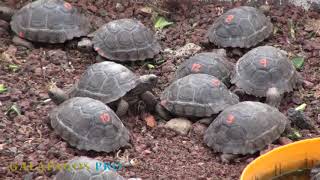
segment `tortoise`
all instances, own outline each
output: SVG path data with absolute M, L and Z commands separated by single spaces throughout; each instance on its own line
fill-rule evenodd
M 218 117 L 213 121 L 205 132 L 204 137 L 204 142 L 216 152 L 220 152 L 223 153 L 222 158 L 223 161 L 228 161 L 234 158 L 238 155 L 252 154 L 263 149 L 281 136 L 281 135 L 286 129 L 288 124 L 288 120 L 285 115 L 281 113 L 278 109 L 272 106 L 260 102 L 244 101 L 228 107 L 218 115 Z
M 98 52 L 100 60 L 104 58 L 114 61 L 122 62 L 129 61 L 141 61 L 147 59 L 152 58 L 160 52 L 161 47 L 154 35 L 152 31 L 146 27 L 139 21 L 135 19 L 118 19 L 110 22 L 104 25 L 94 32 L 88 36 L 92 38 L 92 42 L 90 39 L 85 39 L 77 44 L 81 48 L 89 48 L 93 46 L 94 50 Z
M 106 166 L 106 168 L 101 168 L 97 165 L 103 164 L 103 162 L 90 158 L 83 156 L 79 157 L 76 157 L 68 161 L 63 169 L 61 170 L 55 175 L 54 180 L 69 180 L 73 179 L 80 180 L 98 180 L 96 179 L 103 180 L 125 180 L 125 178 L 121 176 L 116 172 L 115 171 L 110 169 Z
M 127 129 L 116 114 L 106 105 L 100 101 L 86 97 L 74 97 L 64 102 L 50 112 L 49 116 L 51 121 L 51 125 L 57 134 L 60 136 L 72 146 L 80 150 L 93 150 L 99 152 L 111 152 L 117 150 L 122 147 L 129 146 L 129 133 Z
M 7 20 L 11 20 L 10 24 L 13 32 L 17 35 L 14 41 L 23 45 L 28 42 L 21 40 L 24 39 L 29 40 L 34 42 L 49 43 L 63 43 L 76 37 L 86 36 L 91 30 L 91 25 L 88 19 L 83 16 L 78 10 L 69 3 L 62 0 L 38 0 L 31 3 L 29 3 L 17 11 L 6 7 L 0 7 L 0 12 L 2 19 Z
M 233 64 L 228 61 L 226 57 L 226 51 L 223 49 L 219 49 L 214 52 L 205 52 L 197 54 L 188 59 L 179 66 L 175 74 L 175 79 L 179 79 L 186 76 L 190 74 L 208 74 L 216 77 L 224 83 L 224 84 L 229 85 L 230 83 L 230 76 L 233 69 Z
M 320 180 L 320 165 L 317 165 L 317 166 L 311 169 L 310 176 L 311 180 Z
M 278 107 L 281 101 L 281 97 L 283 93 L 292 91 L 303 84 L 303 79 L 298 73 L 295 68 L 293 64 L 287 57 L 285 54 L 285 52 L 277 48 L 270 46 L 262 46 L 255 48 L 248 52 L 242 57 L 238 61 L 236 64 L 235 69 L 231 77 L 231 83 L 235 84 L 238 88 L 239 92 L 244 91 L 245 93 L 259 97 L 265 97 L 268 104 Z
M 145 75 L 138 77 L 130 70 L 124 66 L 120 64 L 114 62 L 108 61 L 103 61 L 105 62 L 96 63 L 88 67 L 86 71 L 82 75 L 77 83 L 71 88 L 64 92 L 64 91 L 54 86 L 49 89 L 48 96 L 52 99 L 54 103 L 59 104 L 69 98 L 74 97 L 88 97 L 99 100 L 107 104 L 113 108 L 117 108 L 116 113 L 118 116 L 122 116 L 127 113 L 128 107 L 128 103 L 134 104 L 139 97 L 144 100 L 146 104 L 150 105 L 157 103 L 153 95 L 150 91 L 157 83 L 157 76 L 153 74 Z
M 273 30 L 273 25 L 270 20 L 262 12 L 257 9 L 253 7 L 245 6 L 242 6 L 229 10 L 218 18 L 212 25 L 209 29 L 207 34 L 209 41 L 219 46 L 224 47 L 231 47 L 248 48 L 252 47 L 261 42 L 267 38 L 272 34 Z
M 160 98 L 161 102 L 157 106 L 156 110 L 162 118 L 167 119 L 169 113 L 180 116 L 189 117 L 202 118 L 209 117 L 213 115 L 218 113 L 229 106 L 230 106 L 239 102 L 239 97 L 228 90 L 226 86 L 217 78 L 213 76 L 206 74 L 191 74 L 175 81 L 164 90 Z

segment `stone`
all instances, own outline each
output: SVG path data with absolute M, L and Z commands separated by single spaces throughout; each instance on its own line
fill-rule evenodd
M 192 125 L 191 121 L 188 120 L 184 118 L 176 118 L 172 119 L 166 123 L 165 127 L 166 127 L 175 131 L 183 135 L 186 135 L 189 131 L 190 130 Z

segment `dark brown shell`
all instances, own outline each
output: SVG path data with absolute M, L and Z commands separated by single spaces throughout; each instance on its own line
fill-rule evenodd
M 91 26 L 88 20 L 82 15 L 78 13 L 77 9 L 70 4 L 62 0 L 38 0 L 28 4 L 19 10 L 13 17 L 11 23 L 11 27 L 14 32 L 19 36 L 25 39 L 36 42 L 51 43 L 62 43 L 75 37 L 79 37 L 87 35 L 90 31 Z
M 60 136 L 71 145 L 81 150 L 93 150 L 99 152 L 111 152 L 129 144 L 129 132 L 114 112 L 106 105 L 100 101 L 85 97 L 75 97 L 64 102 L 57 107 L 50 113 L 51 125 L 59 136 Z
M 244 90 L 248 94 L 254 95 L 260 97 L 265 97 L 268 89 L 275 87 L 281 95 L 286 92 L 290 92 L 297 87 L 300 80 L 298 74 L 298 73 L 292 63 L 282 51 L 274 47 L 270 46 L 261 46 L 251 50 L 238 60 L 235 67 L 235 71 L 231 79 L 231 83 L 236 84 L 236 86 Z
M 252 7 L 245 6 L 241 6 L 230 10 L 225 13 L 218 18 L 210 28 L 208 31 L 208 35 L 209 41 L 219 46 L 224 47 L 233 47 L 248 48 L 254 46 L 260 42 L 267 38 L 272 34 L 273 30 L 273 26 L 270 20 L 261 12 L 257 9 Z
M 215 151 L 218 152 L 234 154 L 252 154 L 264 148 L 280 137 L 280 136 L 284 131 L 288 120 L 284 114 L 283 114 L 277 109 L 269 105 L 258 102 L 245 101 L 229 107 L 222 111 L 219 115 L 211 124 L 206 131 L 204 137 L 204 142 Z
M 239 97 L 233 93 L 229 91 L 227 87 L 219 80 L 215 77 L 210 75 L 204 74 L 191 74 L 173 82 L 170 86 L 165 89 L 160 98 L 162 106 L 174 114 L 182 116 L 207 117 L 218 113 L 227 107 L 235 104 L 239 102 Z
M 152 31 L 143 25 L 140 21 L 132 19 L 121 19 L 119 20 L 111 21 L 97 30 L 93 35 L 93 40 L 94 48 L 101 56 L 111 60 L 118 61 L 131 61 L 144 60 L 149 58 L 153 58 L 155 55 L 159 53 L 161 49 L 160 45 L 155 38 Z

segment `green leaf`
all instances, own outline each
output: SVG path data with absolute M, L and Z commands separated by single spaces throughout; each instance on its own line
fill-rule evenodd
M 17 115 L 21 115 L 21 113 L 20 108 L 16 105 L 18 104 L 13 104 L 5 114 L 7 115 L 8 113 L 13 112 L 17 114 Z
M 299 106 L 294 109 L 297 111 L 304 111 L 307 105 L 308 104 L 304 103 Z
M 9 67 L 10 70 L 14 72 L 16 72 L 19 68 L 19 66 L 14 64 L 10 64 Z
M 289 134 L 288 133 L 288 138 L 290 138 L 292 140 L 297 140 L 301 138 L 303 136 L 299 133 L 300 132 L 295 129 L 292 129 L 293 132 Z
M 296 69 L 301 69 L 304 63 L 304 58 L 302 57 L 296 57 L 292 59 L 293 65 L 294 65 Z
M 3 92 L 7 91 L 7 89 L 4 84 L 0 84 L 0 93 L 5 93 Z
M 155 67 L 155 66 L 151 64 L 147 64 L 147 67 L 150 69 L 154 69 Z
M 172 24 L 174 23 L 172 22 L 167 21 L 164 17 L 158 16 L 156 19 L 155 25 L 153 26 L 157 29 L 161 29 L 160 30 L 167 26 L 171 25 Z

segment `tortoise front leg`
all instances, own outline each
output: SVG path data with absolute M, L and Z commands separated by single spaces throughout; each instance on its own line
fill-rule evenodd
M 18 46 L 22 46 L 27 48 L 29 49 L 33 49 L 34 47 L 32 43 L 17 36 L 14 36 L 12 40 L 14 44 Z
M 124 100 L 121 98 L 118 103 L 117 107 L 116 114 L 120 117 L 124 116 L 127 112 L 129 108 L 129 106 L 128 102 Z
M 166 120 L 170 120 L 172 117 L 170 113 L 159 103 L 158 102 L 155 109 L 157 113 L 162 119 Z
M 146 91 L 146 92 L 140 95 L 140 97 L 147 106 L 148 109 L 153 111 L 155 108 L 157 104 L 157 100 L 153 93 L 149 92 L 151 91 Z
M 223 163 L 229 163 L 233 161 L 237 158 L 239 157 L 239 155 L 233 154 L 229 154 L 225 153 L 227 154 L 222 154 L 220 157 L 220 158 Z

